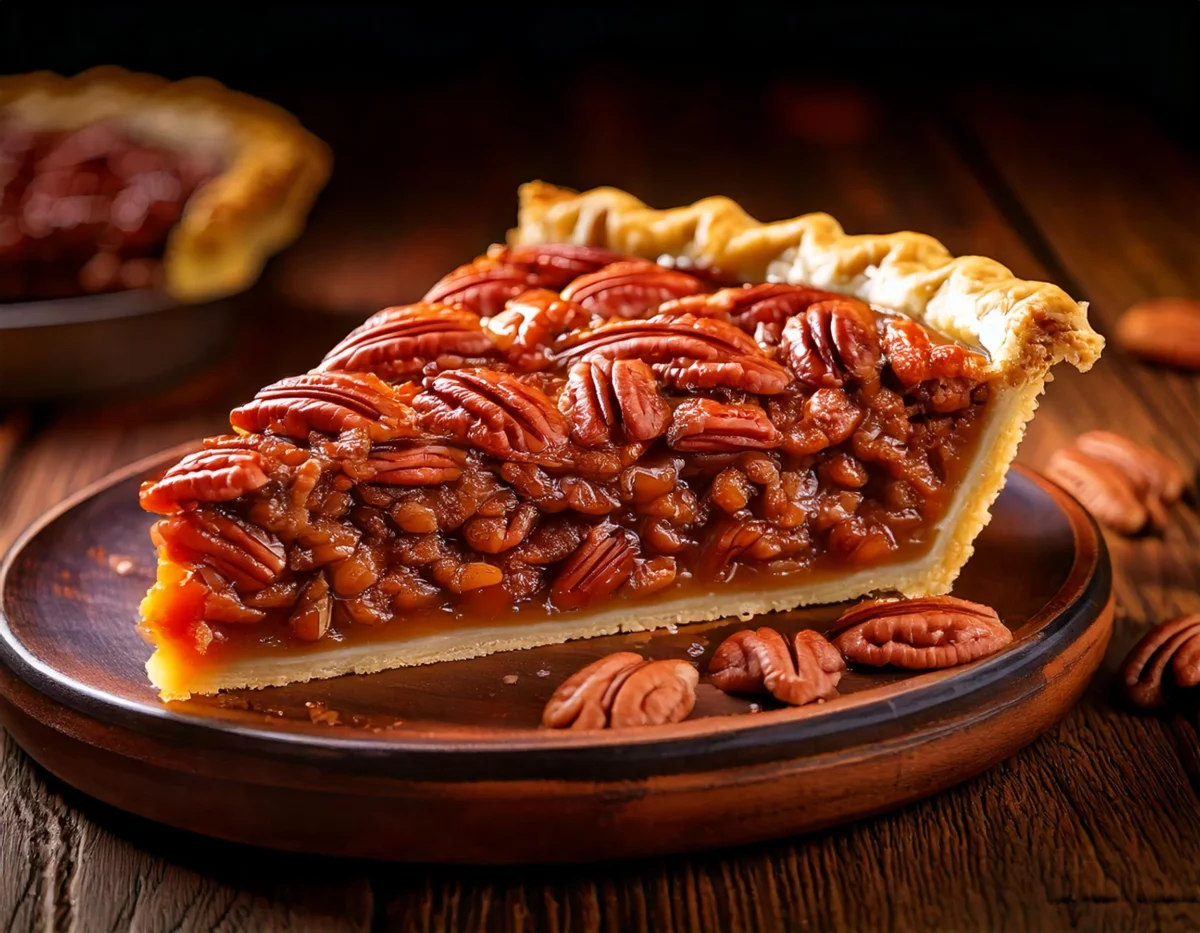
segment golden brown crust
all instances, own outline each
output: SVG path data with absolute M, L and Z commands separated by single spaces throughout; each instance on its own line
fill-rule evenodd
M 209 78 L 191 78 L 178 82 L 104 66 L 67 78 L 46 72 L 0 78 L 0 113 L 34 129 L 75 129 L 104 120 L 117 120 L 134 138 L 187 150 L 202 150 L 219 155 L 225 170 L 194 194 L 167 242 L 164 263 L 168 291 L 183 301 L 203 301 L 240 291 L 254 282 L 267 259 L 298 236 L 313 202 L 328 178 L 332 159 L 327 146 L 307 131 L 288 112 L 253 97 L 232 91 Z
M 880 235 L 847 235 L 828 214 L 816 213 L 768 224 L 759 223 L 728 197 L 710 197 L 684 207 L 656 211 L 622 190 L 601 187 L 580 193 L 536 181 L 521 186 L 519 222 L 508 238 L 514 244 L 561 242 L 602 246 L 636 256 L 718 268 L 744 282 L 779 281 L 813 286 L 852 295 L 878 306 L 906 313 L 938 331 L 988 351 L 995 372 L 1011 383 L 1042 379 L 1050 366 L 1065 360 L 1086 371 L 1098 358 L 1105 342 L 1088 324 L 1085 303 L 1076 302 L 1055 285 L 1018 279 L 1003 264 L 980 256 L 953 257 L 937 239 L 911 231 Z

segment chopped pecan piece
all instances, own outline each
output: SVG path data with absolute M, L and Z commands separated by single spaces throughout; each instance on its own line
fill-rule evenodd
M 1072 448 L 1064 448 L 1054 453 L 1046 468 L 1046 475 L 1076 497 L 1084 507 L 1102 523 L 1123 534 L 1136 534 L 1145 526 L 1148 516 L 1147 506 L 1138 495 L 1127 474 L 1109 462 L 1096 459 Z
M 335 435 L 347 430 L 361 429 L 376 443 L 419 434 L 414 411 L 399 398 L 394 388 L 371 373 L 328 372 L 308 374 L 284 379 L 261 390 L 252 401 L 233 410 L 230 416 L 231 424 L 238 430 L 253 433 L 269 432 L 299 439 L 307 439 L 312 431 Z
M 725 321 L 685 314 L 676 316 L 657 316 L 647 320 L 611 321 L 592 330 L 573 334 L 556 350 L 556 359 L 565 362 L 600 359 L 639 359 L 651 364 L 665 384 L 685 390 L 725 387 L 760 394 L 774 394 L 782 391 L 792 379 L 786 368 L 767 357 L 752 338 Z
M 810 630 L 798 631 L 793 638 L 790 653 L 788 644 L 776 630 L 765 626 L 755 631 L 744 630 L 729 637 L 718 647 L 709 665 L 709 676 L 719 689 L 733 693 L 768 693 L 784 703 L 797 706 L 837 696 L 837 687 L 846 665 L 838 650 L 820 634 Z
M 651 441 L 664 433 L 671 418 L 671 410 L 659 392 L 653 372 L 647 364 L 639 360 L 597 360 L 576 363 L 570 370 L 566 389 L 558 405 L 571 422 L 571 436 L 579 444 L 589 447 Z
M 1121 682 L 1130 701 L 1139 707 L 1146 709 L 1160 708 L 1168 704 L 1172 689 L 1188 689 L 1200 685 L 1200 614 L 1189 614 L 1155 626 L 1131 650 L 1121 668 Z
M 140 505 L 148 511 L 166 514 L 182 510 L 185 503 L 229 501 L 262 488 L 268 483 L 270 465 L 257 450 L 232 447 L 209 447 L 186 456 L 157 480 L 142 483 L 139 492 Z
M 561 610 L 576 609 L 595 602 L 613 593 L 631 576 L 638 553 L 637 540 L 633 533 L 608 522 L 603 522 L 590 529 L 578 548 L 563 564 L 550 592 L 552 603 Z
M 499 314 L 484 321 L 484 326 L 493 343 L 504 352 L 511 363 L 524 371 L 544 370 L 553 364 L 548 351 L 556 339 L 569 331 L 581 328 L 589 322 L 590 314 L 580 306 L 562 298 L 555 292 L 543 289 L 535 289 L 524 293 L 509 301 Z
M 281 542 L 266 530 L 211 509 L 197 509 L 172 515 L 159 521 L 154 527 L 154 536 L 173 554 L 183 562 L 203 563 L 210 566 L 241 590 L 261 589 L 276 582 L 286 565 L 284 548 Z
M 294 635 L 303 641 L 317 641 L 329 630 L 331 618 L 332 602 L 329 585 L 323 573 L 318 573 L 302 591 L 288 619 L 288 623 Z
M 528 537 L 539 517 L 539 510 L 534 506 L 527 503 L 517 507 L 511 515 L 488 516 L 477 515 L 467 521 L 463 528 L 463 535 L 470 547 L 482 553 L 497 554 L 514 548 Z
M 892 666 L 909 669 L 943 668 L 970 662 L 991 655 L 1012 642 L 1012 634 L 991 607 L 948 596 L 898 600 L 884 599 L 868 600 L 844 612 L 833 628 L 842 632 L 833 641 L 849 661 L 873 667 Z
M 479 317 L 470 311 L 434 304 L 416 304 L 386 309 L 374 315 L 353 331 L 329 352 L 318 368 L 322 371 L 351 371 L 370 372 L 388 379 L 397 380 L 420 374 L 428 364 L 457 365 L 464 359 L 483 357 L 494 351 L 492 341 L 482 328 Z
M 482 451 L 503 459 L 522 454 L 548 454 L 567 443 L 569 430 L 566 420 L 546 395 L 538 389 L 524 383 L 513 375 L 485 369 L 463 369 L 439 374 L 430 381 L 428 388 L 414 399 L 413 407 L 423 415 L 424 424 L 428 430 L 470 443 Z
M 433 285 L 423 298 L 422 302 L 443 304 L 466 309 L 484 317 L 493 315 L 501 311 L 508 300 L 531 288 L 538 287 L 538 277 L 531 266 L 521 263 L 513 263 L 485 256 L 457 268 Z
M 419 444 L 407 447 L 374 446 L 366 462 L 368 480 L 373 483 L 403 486 L 419 486 L 436 485 L 456 480 L 461 476 L 466 459 L 466 453 L 458 449 L 436 444 Z
M 959 410 L 970 404 L 972 390 L 987 378 L 987 363 L 983 357 L 956 344 L 933 344 L 928 333 L 918 322 L 906 317 L 889 317 L 883 324 L 882 345 L 890 367 L 907 391 L 919 391 L 920 396 L 935 412 L 950 412 Z
M 680 451 L 728 451 L 750 449 L 769 449 L 780 445 L 780 433 L 771 422 L 765 410 L 758 405 L 719 402 L 713 399 L 693 398 L 685 400 L 675 408 L 667 437 L 669 446 Z
M 799 382 L 813 388 L 839 388 L 850 382 L 868 384 L 877 380 L 881 366 L 880 345 L 868 307 L 855 300 L 839 298 L 813 303 L 804 313 L 788 319 L 782 331 L 780 350 L 783 357 L 789 360 Z
M 617 728 L 640 725 L 655 725 L 684 720 L 694 708 L 698 675 L 695 668 L 683 661 L 671 660 L 647 662 L 639 655 L 629 652 L 619 652 L 603 658 L 572 675 L 557 689 L 543 710 L 542 725 L 548 728 L 597 729 L 608 727 Z
M 627 260 L 610 264 L 597 271 L 580 276 L 562 290 L 563 298 L 577 303 L 593 314 L 607 318 L 636 318 L 644 315 L 666 301 L 708 290 L 702 281 L 684 273 L 667 269 L 645 260 Z

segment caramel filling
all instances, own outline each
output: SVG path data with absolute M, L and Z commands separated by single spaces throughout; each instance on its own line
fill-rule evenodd
M 553 246 L 493 251 L 438 283 L 421 304 L 382 311 L 347 337 L 313 373 L 271 385 L 230 417 L 239 434 L 217 437 L 142 490 L 143 506 L 164 515 L 152 531 L 160 553 L 159 580 L 142 605 L 145 633 L 200 667 L 250 655 L 319 651 L 333 643 L 367 643 L 451 629 L 541 620 L 620 602 L 641 603 L 733 588 L 761 591 L 921 556 L 927 550 L 976 449 L 989 394 L 986 360 L 908 320 L 816 289 L 778 284 L 717 289 L 713 281 L 589 248 Z

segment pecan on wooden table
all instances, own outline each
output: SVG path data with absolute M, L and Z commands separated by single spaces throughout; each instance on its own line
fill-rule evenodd
M 1200 683 L 1200 614 L 1193 613 L 1159 624 L 1144 636 L 1131 651 L 1122 665 L 1120 680 L 1126 696 L 1135 705 L 1144 709 L 1156 709 L 1168 705 L 1174 691 L 1195 687 Z

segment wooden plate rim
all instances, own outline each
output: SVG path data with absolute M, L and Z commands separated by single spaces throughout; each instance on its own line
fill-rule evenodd
M 117 484 L 152 471 L 198 445 L 189 443 L 138 461 L 95 482 L 47 512 L 17 539 L 0 565 L 0 662 L 20 681 L 54 703 L 111 726 L 222 751 L 234 748 L 310 764 L 376 771 L 415 780 L 478 780 L 481 774 L 503 776 L 598 775 L 594 770 L 657 773 L 693 770 L 699 760 L 710 766 L 794 757 L 807 741 L 844 736 L 848 747 L 861 729 L 914 718 L 965 695 L 990 692 L 1019 678 L 1043 661 L 1046 653 L 1064 647 L 1092 623 L 1109 599 L 1111 575 L 1107 551 L 1094 520 L 1075 500 L 1045 478 L 1019 465 L 1013 469 L 1056 502 L 1071 526 L 1075 542 L 1073 565 L 1056 594 L 1018 629 L 1013 647 L 965 669 L 936 670 L 822 705 L 766 711 L 753 715 L 716 716 L 664 726 L 588 732 L 446 726 L 434 731 L 369 739 L 284 732 L 180 714 L 167 705 L 155 710 L 74 681 L 30 653 L 12 631 L 4 610 L 8 578 L 25 547 L 51 524 L 96 495 Z M 28 713 L 36 713 L 28 698 L 0 683 L 9 699 Z
M 187 304 L 164 291 L 153 289 L 129 289 L 114 292 L 8 303 L 0 303 L 0 330 L 32 329 L 85 324 L 118 319 L 139 317 L 177 308 Z

